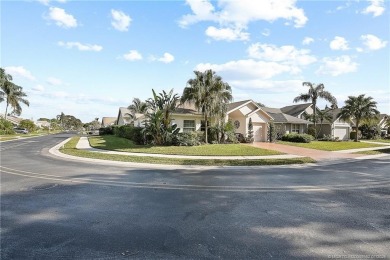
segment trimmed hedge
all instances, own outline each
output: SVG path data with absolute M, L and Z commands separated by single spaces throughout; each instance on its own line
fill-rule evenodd
M 121 126 L 111 126 L 99 129 L 99 135 L 113 135 L 131 140 L 132 141 L 136 144 L 137 144 L 141 145 L 145 143 L 144 136 L 142 132 L 143 128 L 139 127 L 135 127 L 130 125 L 123 125 Z
M 289 133 L 291 134 L 286 134 L 282 136 L 282 141 L 294 142 L 299 143 L 309 143 L 314 140 L 314 137 L 311 135 L 307 134 L 303 134 Z

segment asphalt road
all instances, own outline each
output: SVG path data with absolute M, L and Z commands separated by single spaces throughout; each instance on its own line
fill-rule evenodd
M 48 149 L 70 136 L 64 133 L 50 136 L 1 143 L 1 259 L 205 259 L 292 259 L 377 257 L 390 259 L 390 157 L 375 160 L 353 161 L 331 165 L 311 166 L 282 166 L 229 169 L 225 168 L 207 169 L 153 169 L 130 167 L 97 165 L 60 159 L 48 154 Z

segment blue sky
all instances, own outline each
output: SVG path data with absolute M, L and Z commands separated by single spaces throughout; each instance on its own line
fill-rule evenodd
M 380 0 L 362 1 L 298 1 L 291 0 L 277 1 L 268 0 L 172 1 L 90 1 L 43 0 L 39 1 L 1 1 L 1 65 L 28 94 L 31 105 L 23 108 L 22 117 L 36 120 L 40 117 L 52 118 L 61 112 L 74 115 L 86 122 L 105 116 L 117 116 L 119 106 L 128 106 L 134 97 L 145 99 L 150 98 L 152 88 L 158 91 L 174 89 L 180 95 L 188 79 L 193 78 L 193 71 L 211 68 L 232 86 L 234 100 L 252 99 L 273 107 L 291 105 L 294 97 L 307 90 L 302 85 L 303 81 L 325 84 L 326 89 L 336 96 L 340 107 L 349 95 L 367 94 L 375 99 L 381 112 L 390 114 L 389 43 L 390 39 L 389 2 Z M 327 103 L 321 102 L 320 108 Z M 2 102 L 0 109 L 5 110 Z

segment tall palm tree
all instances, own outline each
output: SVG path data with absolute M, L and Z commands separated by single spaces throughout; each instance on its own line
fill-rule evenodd
M 22 87 L 18 86 L 12 82 L 7 80 L 1 85 L 1 101 L 5 100 L 6 102 L 5 119 L 7 118 L 8 108 L 10 105 L 13 110 L 12 112 L 16 114 L 16 115 L 20 115 L 22 111 L 21 104 L 22 103 L 28 106 L 29 106 L 29 101 L 24 97 L 27 97 L 27 94 L 23 91 Z
M 195 71 L 194 70 L 195 78 L 188 80 L 187 85 L 184 90 L 181 99 L 181 103 L 188 102 L 193 103 L 198 110 L 202 112 L 204 118 L 205 126 L 205 138 L 206 144 L 208 141 L 208 121 L 211 117 L 215 116 L 221 118 L 225 116 L 227 108 L 227 103 L 231 101 L 232 97 L 231 88 L 228 83 L 223 82 L 221 77 L 216 75 L 214 71 L 210 70 L 206 70 L 205 72 Z
M 134 98 L 132 101 L 132 102 L 128 107 L 128 108 L 133 114 L 138 113 L 145 114 L 147 111 L 148 107 L 147 103 L 142 101 L 138 98 Z
M 362 94 L 358 96 L 349 96 L 345 102 L 345 106 L 342 107 L 340 112 L 338 116 L 345 120 L 351 120 L 351 119 L 355 120 L 356 130 L 357 131 L 362 120 L 365 119 L 370 118 L 374 116 L 379 115 L 379 111 L 378 111 L 376 106 L 377 102 L 373 101 L 373 98 L 369 96 L 365 98 L 365 94 Z M 356 131 L 355 138 L 356 143 L 358 140 L 358 135 Z
M 310 82 L 303 82 L 303 86 L 305 86 L 309 87 L 309 89 L 307 93 L 302 93 L 298 96 L 294 98 L 293 102 L 296 103 L 300 101 L 308 102 L 309 100 L 312 103 L 314 112 L 313 111 L 313 116 L 314 130 L 315 136 L 317 136 L 316 131 L 317 133 L 316 126 L 317 121 L 316 119 L 317 111 L 317 107 L 316 107 L 318 99 L 321 98 L 326 100 L 331 103 L 332 108 L 337 108 L 337 101 L 335 97 L 329 92 L 324 90 L 325 86 L 322 83 L 318 85 Z

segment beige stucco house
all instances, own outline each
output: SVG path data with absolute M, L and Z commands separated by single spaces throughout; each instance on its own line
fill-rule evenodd
M 276 131 L 281 135 L 292 132 L 301 133 L 305 133 L 310 122 L 306 120 L 291 116 L 284 113 L 279 108 L 260 107 L 257 103 L 252 100 L 243 100 L 245 101 L 234 102 L 228 105 L 227 119 L 232 121 L 234 125 L 236 133 L 240 133 L 247 137 L 249 120 L 252 119 L 254 139 L 254 141 L 263 142 L 267 141 L 268 137 L 268 126 L 270 122 L 274 123 Z
M 116 124 L 116 122 L 117 118 L 115 117 L 102 117 L 102 119 L 101 126 L 104 127 L 112 126 L 112 125 Z
M 333 138 L 336 138 L 340 140 L 349 140 L 351 130 L 354 122 L 350 121 L 347 122 L 340 119 L 339 114 L 341 110 L 339 109 L 333 109 L 328 111 L 332 116 L 332 120 L 328 121 L 329 120 L 324 120 L 322 124 L 318 123 L 317 124 L 318 137 L 322 137 L 325 135 L 329 135 Z M 304 118 L 308 115 L 312 115 L 314 112 L 313 105 L 310 103 L 306 103 L 304 104 L 300 104 L 287 106 L 280 109 L 285 113 L 295 117 Z

